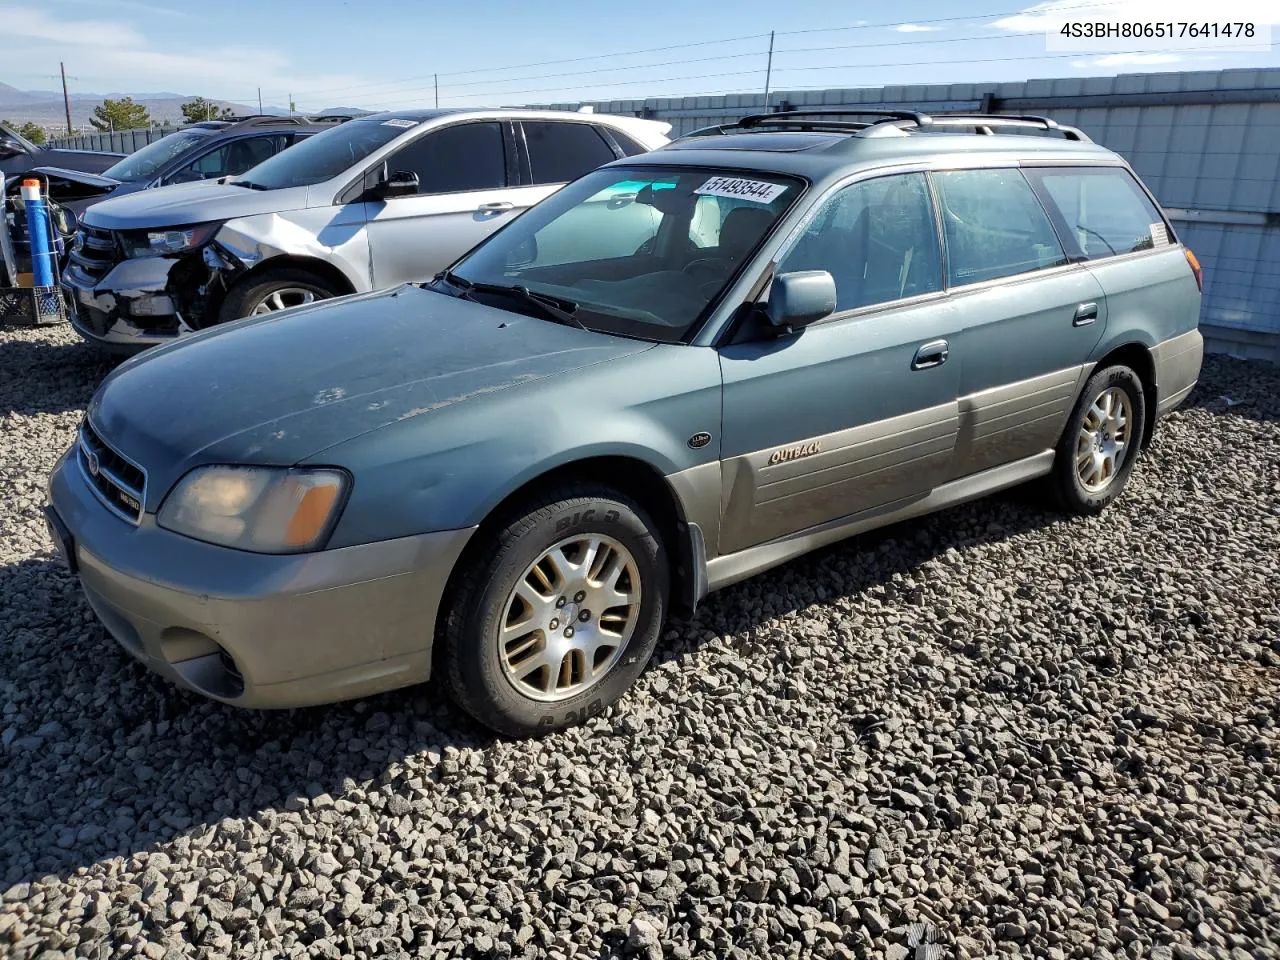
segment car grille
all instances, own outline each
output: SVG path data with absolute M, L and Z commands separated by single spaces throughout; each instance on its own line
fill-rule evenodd
M 81 224 L 70 254 L 71 263 L 86 277 L 93 282 L 99 281 L 122 259 L 120 247 L 113 232 Z
M 77 457 L 86 480 L 105 505 L 122 518 L 135 525 L 140 522 L 145 501 L 146 472 L 107 445 L 86 419 L 80 429 Z

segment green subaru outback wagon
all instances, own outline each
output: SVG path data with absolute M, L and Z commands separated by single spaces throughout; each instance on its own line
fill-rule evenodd
M 121 646 L 154 670 L 209 697 L 245 707 L 284 707 L 352 698 L 436 677 L 463 709 L 500 732 L 516 736 L 578 723 L 619 699 L 646 665 L 668 615 L 689 612 L 708 593 L 839 539 L 1041 477 L 1067 511 L 1093 515 L 1118 496 L 1158 420 L 1191 392 L 1202 361 L 1199 264 L 1125 161 L 1074 130 L 1041 118 L 789 112 L 747 118 L 596 169 L 521 215 L 428 282 L 301 307 L 216 328 L 125 362 L 103 382 L 50 481 L 48 526 L 97 614 Z

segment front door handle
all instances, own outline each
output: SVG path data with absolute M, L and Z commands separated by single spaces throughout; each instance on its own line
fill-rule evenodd
M 1096 302 L 1087 302 L 1079 305 L 1074 313 L 1073 325 L 1078 327 L 1088 325 L 1094 323 L 1098 318 L 1098 306 Z
M 481 212 L 500 212 L 513 209 L 513 203 L 506 201 L 496 201 L 498 202 L 483 203 L 478 206 L 477 210 Z
M 917 349 L 911 365 L 912 370 L 926 369 L 939 366 L 947 361 L 949 354 L 949 346 L 947 340 L 935 340 L 922 345 Z

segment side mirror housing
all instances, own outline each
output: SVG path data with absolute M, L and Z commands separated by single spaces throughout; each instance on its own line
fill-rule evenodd
M 828 317 L 836 310 L 837 292 L 833 276 L 826 270 L 810 270 L 779 274 L 773 278 L 765 311 L 770 323 L 776 330 L 785 331 L 797 330 Z
M 167 182 L 170 184 L 188 183 L 203 180 L 204 176 L 200 173 L 194 170 L 184 170 L 176 173 L 169 178 Z
M 22 155 L 26 152 L 21 143 L 10 137 L 0 135 L 0 159 L 7 159 L 16 156 Z
M 374 191 L 379 198 L 386 199 L 397 197 L 417 195 L 419 188 L 419 179 L 416 173 L 408 171 L 393 171 Z

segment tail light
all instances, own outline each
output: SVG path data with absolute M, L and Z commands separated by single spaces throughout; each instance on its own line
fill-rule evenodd
M 1203 291 L 1203 273 L 1201 265 L 1198 259 L 1192 251 L 1188 248 L 1184 248 L 1185 257 L 1191 268 L 1197 284 L 1198 290 Z

